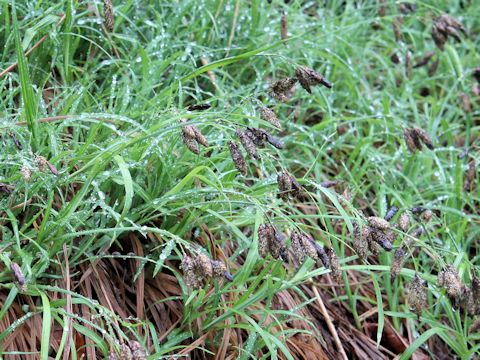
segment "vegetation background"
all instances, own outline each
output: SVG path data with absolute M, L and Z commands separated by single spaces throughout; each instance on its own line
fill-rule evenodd
M 108 1 L 0 1 L 0 15 L 0 359 L 22 359 L 171 358 L 184 356 L 194 359 L 375 359 L 478 358 L 479 340 L 475 311 L 467 312 L 436 279 L 441 270 L 452 264 L 463 292 L 474 286 L 478 268 L 480 224 L 478 174 L 475 166 L 479 161 L 479 61 L 480 1 L 417 1 L 413 3 L 390 1 L 272 1 L 250 0 L 114 1 L 111 9 Z M 308 259 L 301 264 L 290 250 L 284 261 L 259 254 L 259 226 L 273 223 L 289 239 L 293 231 L 311 234 L 318 246 L 333 249 L 340 259 L 341 278 L 334 279 L 331 270 Z M 362 260 L 354 249 L 355 228 L 370 216 L 384 217 L 392 206 L 401 209 L 391 222 L 408 213 L 412 223 L 405 232 L 396 228 L 392 252 L 383 250 Z M 284 149 L 258 148 L 259 159 L 247 158 L 247 175 L 239 174 L 229 154 L 229 140 L 239 143 L 235 131 L 246 126 L 264 129 L 284 141 Z M 300 65 L 315 69 L 333 84 L 333 89 L 315 86 L 310 94 L 297 85 L 290 99 L 282 104 L 267 94 L 272 82 L 293 76 Z M 199 290 L 186 286 L 181 260 L 201 254 L 225 264 L 234 279 L 206 279 Z M 436 18 L 445 13 L 461 21 L 467 32 L 452 34 L 441 50 L 431 37 Z M 423 128 L 431 138 L 435 148 L 409 153 L 403 137 L 405 128 Z M 198 127 L 209 142 L 196 155 L 184 145 L 181 118 Z M 277 175 L 286 170 L 305 190 L 302 199 L 278 197 Z M 283 126 L 281 132 L 260 116 L 262 105 L 272 108 Z M 392 280 L 391 267 L 398 249 L 405 249 L 398 276 Z M 198 103 L 212 105 L 205 111 L 187 110 Z M 428 216 L 411 213 L 413 206 L 426 208 Z M 424 66 L 414 66 L 431 51 L 431 60 Z M 422 236 L 412 236 L 412 230 L 421 228 Z

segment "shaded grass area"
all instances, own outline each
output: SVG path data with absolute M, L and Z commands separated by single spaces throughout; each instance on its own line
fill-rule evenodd
M 478 353 L 478 332 L 472 327 L 479 306 L 471 312 L 437 282 L 437 274 L 450 264 L 458 271 L 461 291 L 465 293 L 478 274 L 479 202 L 478 172 L 471 166 L 479 163 L 479 88 L 474 69 L 479 66 L 479 5 L 474 1 L 418 1 L 414 11 L 389 1 L 330 1 L 325 4 L 312 1 L 172 1 L 114 2 L 114 29 L 108 32 L 103 23 L 103 3 L 67 0 L 63 2 L 1 2 L 0 145 L 0 353 L 6 358 L 101 358 L 127 352 L 134 342 L 154 359 L 186 354 L 192 358 L 230 358 L 339 359 L 344 351 L 349 358 L 469 358 Z M 259 256 L 259 226 L 269 222 L 285 235 L 288 248 L 292 231 L 310 234 L 317 245 L 333 249 L 340 259 L 342 281 L 334 279 L 330 270 L 310 259 L 301 264 L 291 249 L 283 260 Z M 355 226 L 366 227 L 368 216 L 384 217 L 393 205 L 401 210 L 390 222 L 395 225 L 402 214 L 409 214 L 412 223 L 405 229 L 395 228 L 394 250 L 360 259 L 354 240 Z M 228 141 L 238 141 L 235 130 L 259 127 L 282 139 L 286 148 L 259 147 L 259 160 L 247 158 L 247 176 L 239 174 L 230 156 Z M 293 76 L 299 65 L 314 68 L 334 84 L 332 89 L 316 86 L 310 95 L 299 86 L 285 104 L 272 99 L 267 90 L 274 81 Z M 198 290 L 185 285 L 182 259 L 200 254 L 224 263 L 234 279 L 207 279 Z M 438 49 L 430 34 L 436 17 L 446 12 L 462 22 L 467 31 Z M 435 148 L 409 153 L 404 140 L 405 128 L 425 129 Z M 200 130 L 209 142 L 195 155 L 182 143 L 183 119 Z M 278 196 L 277 174 L 287 171 L 305 191 L 301 198 Z M 260 117 L 260 107 L 269 106 L 281 120 L 282 131 Z M 406 304 L 407 286 L 427 295 L 416 315 L 412 296 Z M 406 249 L 398 276 L 392 281 L 391 270 L 397 250 Z M 281 13 L 288 19 L 287 39 L 281 39 Z M 419 206 L 431 211 L 431 220 L 409 210 Z M 427 52 L 435 52 L 426 66 L 414 66 Z M 11 264 L 19 264 L 25 280 L 14 277 Z M 204 111 L 188 110 L 188 106 L 207 103 L 212 106 Z M 410 285 L 416 274 L 427 284 Z M 423 233 L 414 237 L 411 231 L 422 228 Z M 326 181 L 338 182 L 327 188 Z

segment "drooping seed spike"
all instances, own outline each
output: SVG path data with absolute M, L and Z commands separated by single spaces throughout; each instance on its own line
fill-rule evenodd
M 389 229 L 390 225 L 387 220 L 383 219 L 384 218 L 376 217 L 372 216 L 367 219 L 369 226 L 373 227 L 374 228 L 382 230 L 386 230 Z
M 194 259 L 195 263 L 195 271 L 198 276 L 202 276 L 206 278 L 211 278 L 213 275 L 213 269 L 212 264 L 210 258 L 206 255 L 202 253 L 198 253 Z
M 387 213 L 384 218 L 387 221 L 389 221 L 395 216 L 399 209 L 397 208 L 399 207 L 392 206 L 387 212 Z
M 458 273 L 456 269 L 453 265 L 447 265 L 443 270 L 438 273 L 437 282 L 439 286 L 443 287 L 446 291 L 449 298 L 457 300 L 459 299 L 462 293 L 462 283 Z
M 103 1 L 104 5 L 104 21 L 105 27 L 109 32 L 113 31 L 114 27 L 114 14 L 113 5 L 111 0 L 105 0 Z
M 407 232 L 408 229 L 410 224 L 410 217 L 407 213 L 403 213 L 400 217 L 397 224 L 398 228 L 404 232 Z
M 252 140 L 245 132 L 237 128 L 236 133 L 236 134 L 239 138 L 242 145 L 248 154 L 253 158 L 258 160 L 259 156 L 257 152 L 255 143 Z
M 268 122 L 280 130 L 282 127 L 278 118 L 276 115 L 270 108 L 266 107 L 262 107 L 260 111 L 261 120 L 262 119 Z
M 428 308 L 428 300 L 427 302 L 428 296 L 427 289 L 424 281 L 416 274 L 413 279 L 412 282 L 407 285 L 407 301 L 410 307 L 415 314 L 421 315 L 423 309 Z
M 200 150 L 197 143 L 194 138 L 191 137 L 182 132 L 181 137 L 182 135 L 182 139 L 187 148 L 192 152 L 198 155 L 200 152 Z
M 235 166 L 240 173 L 245 176 L 247 175 L 247 165 L 244 157 L 238 146 L 234 141 L 230 140 L 228 144 L 229 146 L 230 153 Z
M 337 283 L 341 283 L 342 279 L 342 272 L 341 272 L 339 259 L 336 253 L 333 249 L 334 248 L 330 248 L 328 252 L 328 256 L 330 267 L 331 273 L 333 278 Z
M 368 241 L 363 235 L 357 222 L 353 223 L 353 239 L 354 239 L 353 243 L 353 247 L 357 254 L 362 260 L 366 260 L 368 256 Z

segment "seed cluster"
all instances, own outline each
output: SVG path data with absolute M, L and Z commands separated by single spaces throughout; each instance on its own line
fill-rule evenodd
M 222 277 L 229 281 L 233 280 L 232 276 L 228 271 L 224 263 L 216 260 L 212 260 L 206 255 L 202 253 L 197 253 L 192 257 L 185 255 L 182 260 L 181 266 L 183 270 L 184 281 L 188 288 L 197 289 L 202 287 L 205 281 L 211 278 L 218 278 Z
M 129 340 L 128 344 L 122 344 L 120 347 L 120 353 L 118 354 L 113 350 L 110 351 L 108 359 L 111 360 L 147 360 L 147 353 L 146 351 L 139 342 L 133 340 Z
M 404 136 L 407 147 L 411 153 L 415 153 L 418 149 L 420 152 L 423 148 L 423 144 L 432 151 L 434 147 L 433 143 L 430 137 L 423 129 L 417 128 L 408 128 L 404 130 Z
M 302 186 L 298 182 L 295 177 L 294 177 L 287 172 L 280 172 L 277 176 L 277 181 L 279 192 L 279 196 L 284 200 L 288 200 L 289 197 L 295 197 L 301 199 L 304 193 Z
M 105 27 L 109 32 L 113 31 L 114 27 L 114 16 L 113 5 L 111 0 L 104 0 L 104 21 Z
M 182 126 L 182 139 L 184 143 L 190 151 L 198 155 L 200 151 L 198 144 L 199 144 L 205 147 L 209 147 L 208 141 L 198 128 L 198 127 L 192 124 L 187 124 L 187 119 L 182 119 L 180 123 L 186 124 Z
M 466 31 L 463 25 L 457 20 L 447 14 L 443 14 L 435 19 L 432 29 L 432 37 L 435 43 L 440 50 L 444 50 L 444 46 L 448 39 L 448 37 L 453 37 L 457 41 L 461 41 L 461 37 L 459 31 L 465 35 L 466 35 Z
M 287 250 L 285 242 L 285 236 L 281 232 L 276 229 L 276 227 L 270 224 L 261 224 L 258 229 L 259 249 L 259 253 L 261 257 L 265 258 L 269 254 L 276 259 L 281 259 L 286 260 L 287 256 Z
M 412 282 L 408 284 L 406 288 L 407 294 L 407 302 L 414 313 L 420 316 L 422 312 L 422 310 L 428 307 L 428 299 L 427 286 L 426 282 L 421 279 L 416 273 Z

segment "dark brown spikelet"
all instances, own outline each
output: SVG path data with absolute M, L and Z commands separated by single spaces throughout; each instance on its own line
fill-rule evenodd
M 402 246 L 395 251 L 394 256 L 393 263 L 392 261 L 390 272 L 391 281 L 394 281 L 398 275 L 399 275 L 405 261 L 405 257 L 406 253 Z
M 268 122 L 274 126 L 279 129 L 283 128 L 282 127 L 276 115 L 270 108 L 266 107 L 262 107 L 260 111 L 260 118 Z
M 371 238 L 380 245 L 383 249 L 387 251 L 391 251 L 393 248 L 393 246 L 386 233 L 383 231 L 379 229 L 374 229 L 371 233 Z
M 277 181 L 279 192 L 280 197 L 284 200 L 287 200 L 292 190 L 292 180 L 290 175 L 286 172 L 282 172 L 277 175 Z
M 435 75 L 436 73 L 440 62 L 438 58 L 431 64 L 431 65 L 428 70 L 428 75 L 431 77 Z
M 367 239 L 363 236 L 363 233 L 360 228 L 357 222 L 353 223 L 353 247 L 358 256 L 363 260 L 366 260 L 368 256 L 368 243 Z
M 138 342 L 133 340 L 129 340 L 128 344 L 132 352 L 132 354 L 133 360 L 146 360 L 147 356 L 147 354 L 144 347 Z
M 272 84 L 269 90 L 269 95 L 275 99 L 282 102 L 286 102 L 290 99 L 293 94 L 293 88 L 297 82 L 297 78 L 287 78 L 276 81 Z
M 425 145 L 425 146 L 431 150 L 435 149 L 434 148 L 432 140 L 428 134 L 425 130 L 418 128 L 416 128 L 414 129 L 418 137 Z
M 217 277 L 222 277 L 228 281 L 233 281 L 233 277 L 228 271 L 225 265 L 222 261 L 216 260 L 212 260 L 211 263 L 212 264 L 213 276 L 219 278 Z
M 288 38 L 288 18 L 287 13 L 283 12 L 282 11 L 281 20 L 280 33 L 282 41 L 283 40 L 287 40 Z
M 413 69 L 411 53 L 408 49 L 405 56 L 405 73 L 407 78 L 411 78 L 412 74 L 412 67 Z
M 443 270 L 438 273 L 437 282 L 439 286 L 443 287 L 446 291 L 449 298 L 457 300 L 461 298 L 462 292 L 462 283 L 460 279 L 459 275 L 457 271 L 453 265 L 447 265 Z
M 387 212 L 387 213 L 384 218 L 386 221 L 390 221 L 397 213 L 399 209 L 397 208 L 399 207 L 392 206 Z
M 105 0 L 103 1 L 104 5 L 104 24 L 107 30 L 111 32 L 114 28 L 114 16 L 113 5 L 111 0 Z
M 372 254 L 373 256 L 377 256 L 380 254 L 381 250 L 381 246 L 377 242 L 370 238 L 370 241 L 368 241 L 368 248 Z
M 316 256 L 317 262 L 319 258 L 321 262 L 325 268 L 330 268 L 331 264 L 330 263 L 329 253 L 328 255 L 324 248 L 317 243 L 315 241 L 311 236 L 307 235 L 306 235 L 304 240 L 306 244 L 312 244 L 314 247 L 316 251 L 317 257 Z
M 296 69 L 295 74 L 302 87 L 309 93 L 311 93 L 311 89 L 310 86 L 321 85 L 331 89 L 333 85 L 324 77 L 319 73 L 311 68 L 305 67 L 300 67 Z
M 387 12 L 387 7 L 386 0 L 379 0 L 378 3 L 378 16 L 380 17 L 382 17 L 386 16 Z
M 248 154 L 253 158 L 258 160 L 259 156 L 256 149 L 256 146 L 252 139 L 248 136 L 246 132 L 241 130 L 242 129 L 236 129 L 236 134 L 239 138 L 242 145 Z
M 410 129 L 408 128 L 404 130 L 404 136 L 405 142 L 409 151 L 412 153 L 415 153 L 417 149 L 416 143 L 415 139 L 416 135 L 414 131 L 411 131 L 414 129 Z
M 195 131 L 192 125 L 185 125 L 183 126 L 182 127 L 182 133 L 186 136 L 191 137 L 189 138 L 195 139 Z M 187 119 L 183 119 L 179 121 L 182 123 L 186 123 Z
M 413 312 L 419 316 L 421 316 L 422 310 L 428 307 L 428 296 L 426 284 L 416 273 L 412 281 L 412 282 L 407 285 L 407 301 L 409 305 Z
M 255 145 L 256 147 L 263 148 L 267 139 L 268 135 L 268 132 L 262 129 L 258 128 L 251 127 L 247 127 L 247 129 L 245 133 Z
M 12 193 L 15 188 L 16 187 L 12 185 L 8 185 L 4 183 L 0 183 L 0 192 L 2 192 L 8 195 Z
M 285 146 L 282 140 L 270 134 L 267 134 L 267 139 L 266 137 L 267 142 L 276 148 L 281 150 L 285 148 Z
M 394 35 L 395 40 L 398 44 L 401 40 L 401 33 L 403 22 L 404 21 L 403 17 L 399 17 L 395 18 L 392 24 Z
M 397 227 L 404 232 L 407 232 L 408 229 L 410 224 L 410 217 L 407 213 L 403 213 L 400 217 L 397 224 Z
M 331 274 L 335 282 L 340 283 L 342 280 L 342 272 L 341 272 L 339 259 L 333 248 L 330 248 L 328 252 Z
M 438 48 L 442 50 L 444 49 L 444 46 L 448 39 L 448 37 L 453 37 L 456 41 L 460 41 L 461 39 L 459 31 L 466 35 L 466 31 L 463 25 L 457 20 L 447 14 L 443 14 L 435 19 L 432 29 L 432 37 Z
M 237 143 L 232 140 L 230 140 L 228 144 L 229 146 L 230 153 L 235 166 L 240 173 L 245 176 L 247 175 L 247 165 L 244 157 L 237 144 Z
M 200 152 L 200 150 L 197 143 L 194 138 L 191 137 L 182 132 L 181 137 L 182 135 L 182 139 L 187 148 L 192 152 L 198 155 Z
M 15 281 L 18 285 L 22 291 L 26 291 L 26 279 L 21 268 L 17 263 L 13 262 L 12 262 L 10 266 L 10 269 L 14 277 Z
M 192 104 L 194 105 L 189 105 L 187 108 L 188 111 L 203 111 L 207 110 L 211 108 L 211 105 L 209 104 Z
M 413 67 L 416 68 L 422 67 L 428 64 L 432 58 L 435 54 L 435 52 L 433 51 L 429 51 L 431 52 L 428 52 L 424 55 L 418 59 Z
M 308 235 L 303 233 L 299 236 L 301 236 L 301 243 L 303 247 L 306 256 L 307 256 L 315 260 L 317 264 L 320 259 L 319 255 L 322 256 L 322 254 L 325 258 L 327 256 L 323 248 L 321 247 L 320 246 L 321 250 L 318 249 L 318 244 Z
M 401 13 L 406 15 L 409 14 L 414 13 L 416 10 L 416 4 L 411 2 L 403 2 L 399 4 L 398 5 L 398 9 Z
M 271 252 L 272 256 L 276 259 L 281 259 L 286 260 L 287 258 L 287 248 L 285 242 L 285 235 L 280 231 L 278 231 L 274 226 L 274 235 L 272 239 L 271 240 Z
M 422 227 L 420 226 L 415 229 L 414 229 L 410 235 L 415 238 L 416 238 L 420 237 L 423 233 L 424 231 Z
M 465 177 L 463 189 L 465 191 L 470 191 L 474 189 L 475 185 L 475 177 L 477 172 L 476 168 L 476 164 L 475 160 L 471 160 L 468 165 L 468 169 Z
M 207 140 L 203 134 L 201 132 L 195 125 L 192 125 L 193 130 L 195 134 L 195 140 L 200 144 L 205 147 L 208 147 L 209 145 Z
M 47 166 L 52 174 L 56 176 L 59 176 L 59 174 L 55 166 L 53 165 L 49 162 L 47 162 Z

